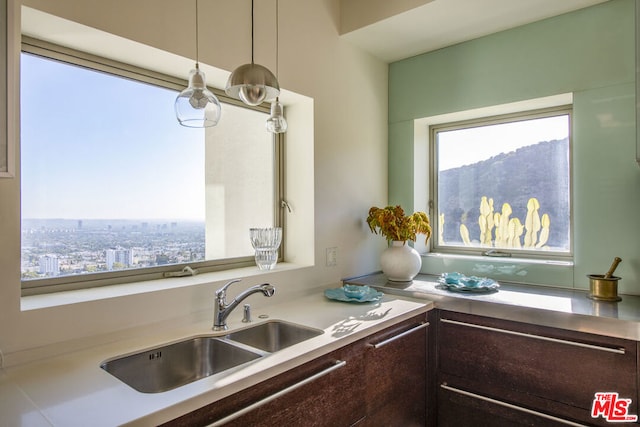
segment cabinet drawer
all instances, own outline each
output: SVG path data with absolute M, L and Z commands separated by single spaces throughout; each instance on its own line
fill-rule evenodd
M 564 427 L 571 426 L 576 427 L 582 424 L 552 416 L 538 411 L 534 411 L 494 399 L 489 399 L 483 396 L 446 386 L 441 386 L 438 391 L 439 408 L 437 426 L 443 427 L 479 426 L 488 427 L 514 427 L 518 426 L 541 427 Z
M 364 386 L 362 382 L 364 372 L 363 349 L 356 343 L 328 354 L 252 387 L 192 412 L 163 425 L 163 427 L 198 426 L 207 426 L 213 423 L 220 423 L 230 427 L 258 426 L 262 427 L 305 426 L 327 426 L 350 427 L 365 417 Z M 296 387 L 292 392 L 286 391 Z
M 447 381 L 463 384 L 465 388 L 493 394 L 511 394 L 515 400 L 549 400 L 590 411 L 596 392 L 618 392 L 621 397 L 633 399 L 630 413 L 637 414 L 636 342 L 631 341 L 495 319 L 442 311 L 438 331 L 439 346 L 438 357 L 439 371 Z

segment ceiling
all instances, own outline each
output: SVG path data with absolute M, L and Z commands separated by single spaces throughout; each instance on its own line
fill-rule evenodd
M 373 23 L 343 34 L 342 37 L 388 63 L 483 36 L 604 2 L 617 0 L 434 0 L 425 4 L 397 14 L 380 19 Z

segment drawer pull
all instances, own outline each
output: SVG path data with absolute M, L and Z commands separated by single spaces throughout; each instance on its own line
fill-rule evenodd
M 513 331 L 480 325 L 442 318 L 440 322 L 470 327 L 485 330 L 501 333 L 546 341 L 564 344 L 612 353 L 621 354 L 625 354 L 625 348 L 614 348 L 595 345 L 548 337 Z
M 380 348 L 394 341 L 414 332 L 421 330 L 429 326 L 429 322 L 425 322 L 418 325 L 412 328 L 385 340 L 375 344 L 369 344 L 367 345 L 376 349 Z
M 577 423 L 540 412 L 522 407 L 474 393 L 449 386 L 445 384 L 441 384 L 440 387 L 446 390 L 469 397 L 488 402 L 501 406 L 547 419 L 551 420 L 571 426 L 578 427 L 587 427 L 586 425 Z
M 335 364 L 326 369 L 306 378 L 267 397 L 251 404 L 242 409 L 208 425 L 207 427 L 215 427 L 223 425 L 244 415 L 272 401 L 322 377 L 336 370 L 345 366 L 347 362 L 345 361 L 337 360 Z

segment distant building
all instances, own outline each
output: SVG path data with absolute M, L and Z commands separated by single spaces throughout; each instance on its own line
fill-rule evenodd
M 125 267 L 130 267 L 133 263 L 133 252 L 131 249 L 118 248 L 114 249 L 106 249 L 106 264 L 108 270 L 112 270 L 115 263 L 119 263 Z
M 40 274 L 43 274 L 49 276 L 56 276 L 60 274 L 59 262 L 58 257 L 54 255 L 43 255 L 39 257 L 39 270 Z

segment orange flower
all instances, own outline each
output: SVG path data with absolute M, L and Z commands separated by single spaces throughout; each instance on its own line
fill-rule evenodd
M 371 231 L 377 235 L 379 231 L 389 241 L 415 241 L 417 233 L 426 235 L 425 243 L 429 238 L 432 230 L 427 215 L 423 212 L 416 212 L 406 217 L 401 205 L 382 208 L 374 207 L 370 208 L 368 216 L 366 221 Z

